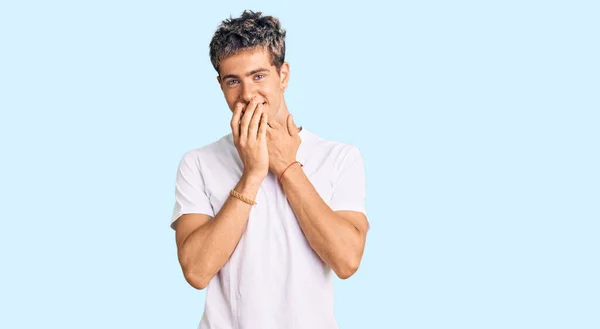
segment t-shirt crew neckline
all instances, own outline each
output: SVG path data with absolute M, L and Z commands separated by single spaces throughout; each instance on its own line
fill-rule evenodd
M 305 149 L 307 145 L 307 142 L 310 138 L 311 133 L 303 126 L 299 126 L 298 128 L 300 129 L 298 133 L 301 139 L 301 142 L 296 155 L 296 161 L 298 161 L 303 164 L 304 164 L 307 150 Z M 228 139 L 231 144 L 233 144 L 233 134 L 231 133 L 229 134 L 228 135 Z

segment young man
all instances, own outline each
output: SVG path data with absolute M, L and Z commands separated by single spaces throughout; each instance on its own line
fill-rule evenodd
M 212 144 L 187 152 L 181 160 L 176 177 L 176 202 L 170 226 L 175 229 L 179 261 L 185 278 L 189 284 L 198 289 L 208 287 L 204 312 L 198 328 L 283 329 L 295 328 L 326 329 L 338 328 L 334 316 L 332 271 L 343 280 L 357 271 L 363 254 L 368 224 L 364 206 L 365 192 L 365 172 L 361 154 L 355 146 L 324 139 L 302 127 L 297 128 L 283 98 L 290 75 L 289 64 L 285 61 L 285 32 L 276 18 L 245 11 L 240 18 L 223 20 L 210 43 L 210 58 L 218 74 L 218 83 L 233 114 L 230 124 L 232 132 Z

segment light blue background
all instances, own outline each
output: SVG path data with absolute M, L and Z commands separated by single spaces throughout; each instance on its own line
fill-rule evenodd
M 287 30 L 287 58 L 291 66 L 291 80 L 286 96 L 296 122 L 327 138 L 358 145 L 367 167 L 367 207 L 372 225 L 361 269 L 347 281 L 336 280 L 336 315 L 341 328 L 600 328 L 600 174 L 600 95 L 599 5 L 593 1 L 405 1 L 397 3 L 374 1 L 357 3 L 233 1 L 205 4 L 199 1 L 3 1 L 0 5 L 0 178 L 1 328 L 196 328 L 203 310 L 205 294 L 185 283 L 177 261 L 173 230 L 169 228 L 177 163 L 186 151 L 209 143 L 228 133 L 230 115 L 208 59 L 208 42 L 220 21 L 247 8 L 278 16 Z

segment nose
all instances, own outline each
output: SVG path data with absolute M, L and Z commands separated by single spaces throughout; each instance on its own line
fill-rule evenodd
M 240 95 L 241 100 L 240 101 L 246 104 L 248 104 L 256 95 L 256 93 L 253 87 L 251 86 L 246 86 L 248 85 L 244 86 Z

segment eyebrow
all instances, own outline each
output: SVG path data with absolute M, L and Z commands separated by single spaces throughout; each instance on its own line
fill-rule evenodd
M 245 74 L 246 77 L 248 77 L 257 73 L 262 72 L 268 72 L 269 70 L 265 68 L 260 68 L 253 70 Z M 222 77 L 222 80 L 225 80 L 229 78 L 239 78 L 239 76 L 231 74 L 229 74 Z

